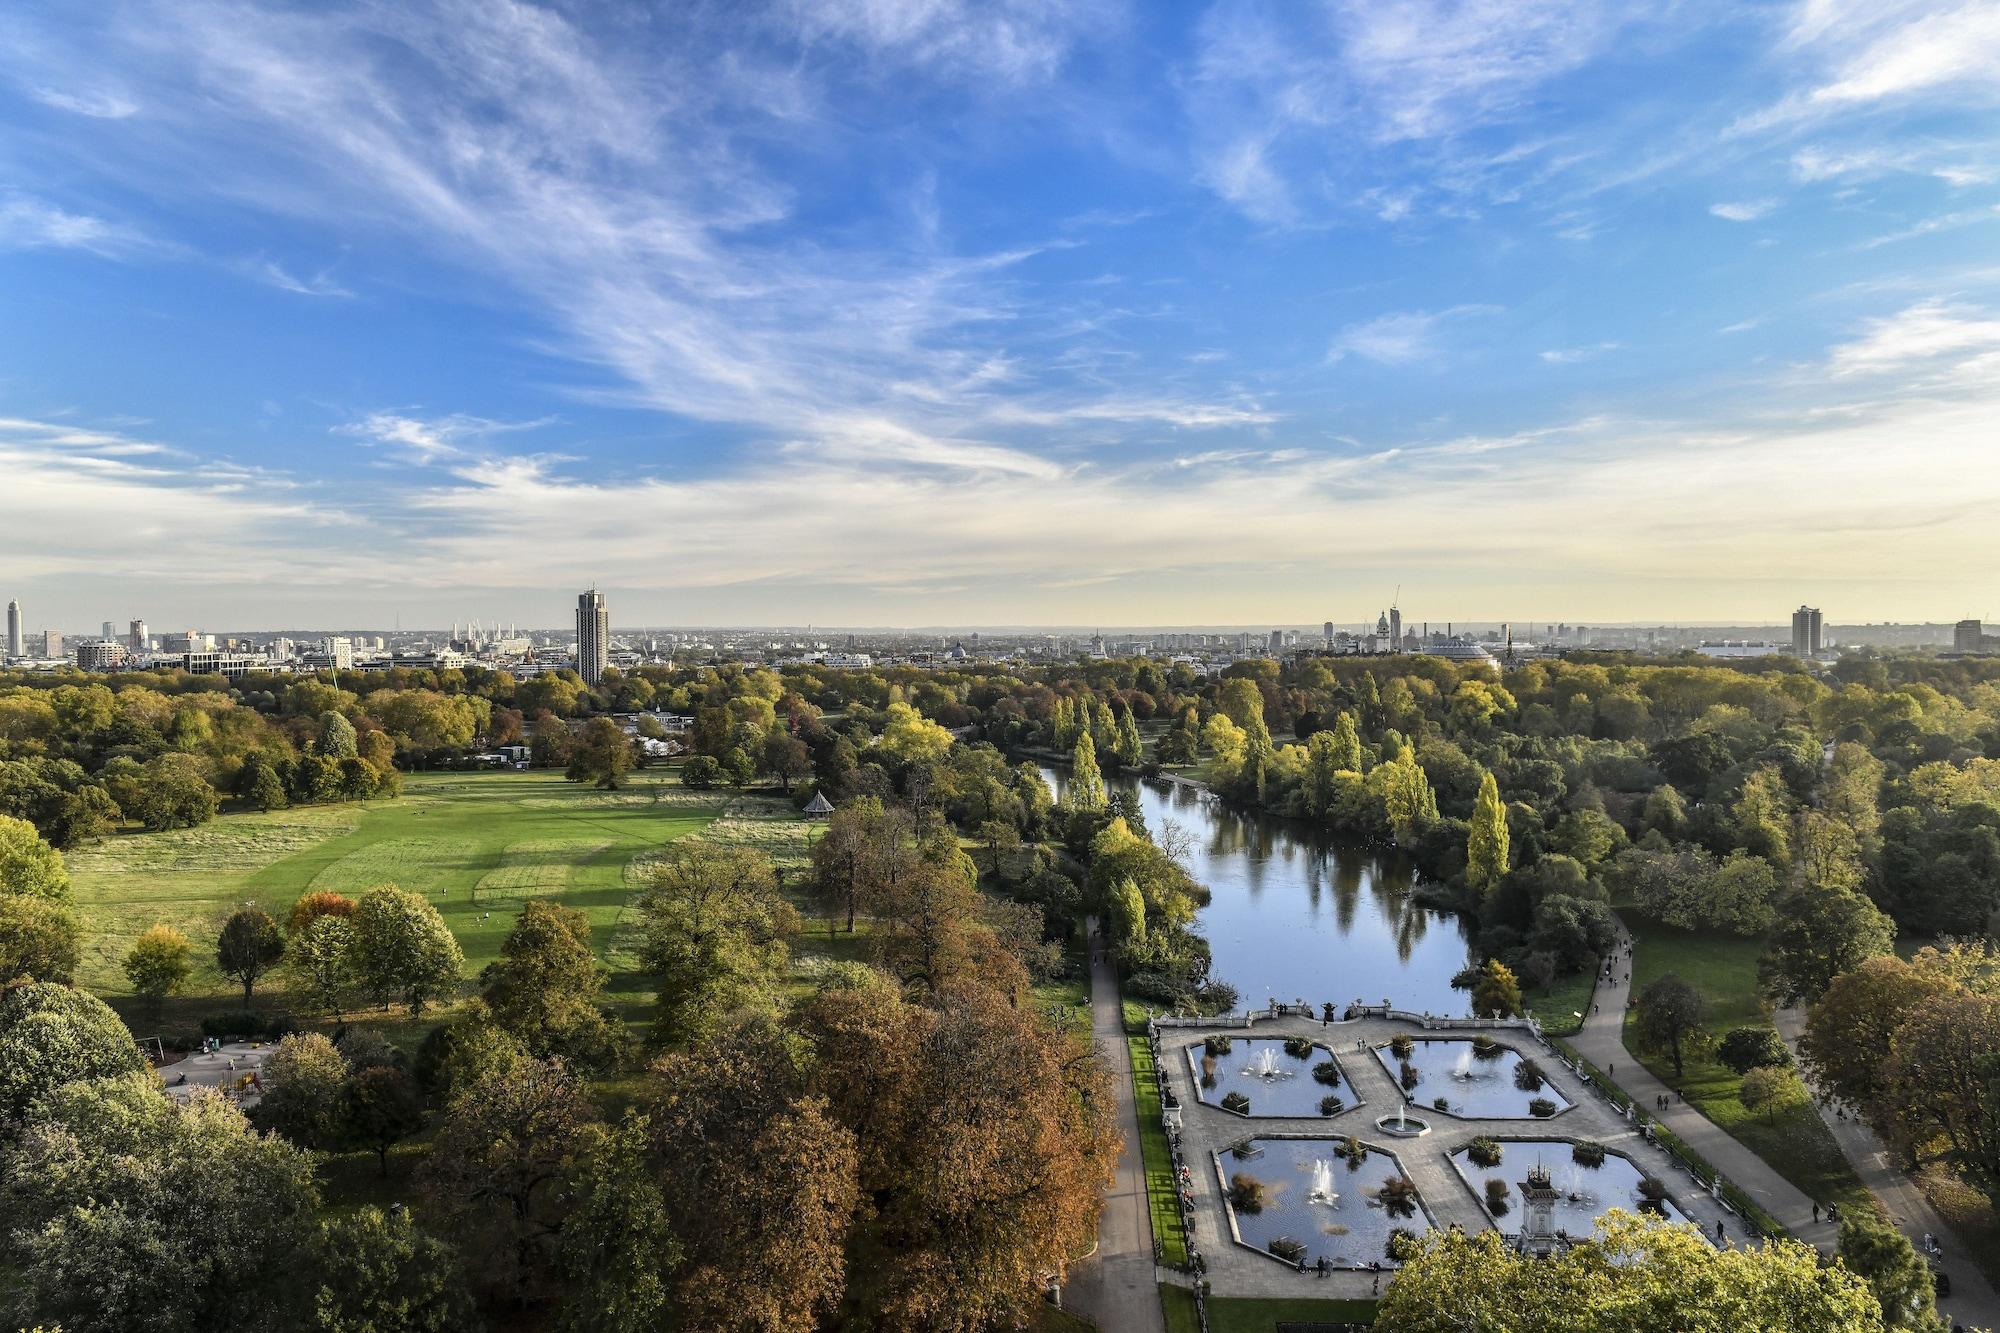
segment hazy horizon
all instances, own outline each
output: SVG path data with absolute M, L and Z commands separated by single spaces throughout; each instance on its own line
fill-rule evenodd
M 224 0 L 25 1 L 0 20 L 0 279 L 11 298 L 0 331 L 0 590 L 42 623 L 387 624 L 520 612 L 563 624 L 574 586 L 605 585 L 621 623 L 1270 623 L 1316 605 L 1345 625 L 1387 606 L 1562 607 L 1570 623 L 1775 623 L 1802 601 L 1847 624 L 1983 615 L 2000 559 L 2000 116 L 2000 27 L 1990 6 L 1801 0 L 1756 6 L 1220 3 L 1182 7 L 954 0 L 650 9 L 567 5 L 264 6 L 251 17 Z

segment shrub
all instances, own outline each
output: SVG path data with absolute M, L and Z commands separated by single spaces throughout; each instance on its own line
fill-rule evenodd
M 1533 1116 L 1539 1118 L 1548 1118 L 1556 1114 L 1559 1108 L 1555 1102 L 1549 1099 L 1537 1097 L 1531 1100 L 1528 1104 L 1529 1113 Z
M 1366 1159 L 1369 1150 L 1353 1135 L 1346 1137 L 1337 1150 L 1337 1155 L 1346 1160 L 1351 1167 L 1359 1167 Z
M 1484 1187 L 1487 1207 L 1494 1216 L 1503 1216 L 1508 1210 L 1509 1185 L 1505 1179 L 1494 1177 L 1486 1180 Z
M 1232 1091 L 1224 1096 L 1220 1104 L 1222 1108 L 1240 1115 L 1246 1115 L 1250 1112 L 1251 1102 L 1247 1095 L 1239 1091 Z
M 1574 1162 L 1587 1167 L 1595 1168 L 1602 1166 L 1607 1154 L 1603 1145 L 1594 1141 L 1582 1141 L 1573 1145 L 1572 1154 Z
M 1394 1227 L 1390 1232 L 1385 1247 L 1385 1258 L 1398 1263 L 1404 1263 L 1415 1257 L 1421 1247 L 1417 1236 L 1412 1230 L 1402 1227 Z
M 1486 1060 L 1497 1059 L 1506 1049 L 1487 1035 L 1478 1035 L 1473 1038 L 1472 1046 L 1475 1058 Z
M 1278 1237 L 1269 1242 L 1268 1251 L 1289 1263 L 1298 1264 L 1305 1258 L 1307 1250 L 1304 1244 L 1288 1237 Z
M 1205 1052 L 1211 1057 L 1227 1054 L 1231 1051 L 1233 1043 L 1231 1037 L 1224 1035 L 1210 1035 L 1205 1038 L 1203 1043 Z
M 1485 1168 L 1497 1167 L 1503 1159 L 1502 1146 L 1495 1140 L 1486 1136 L 1480 1136 L 1471 1141 L 1467 1149 L 1468 1159 L 1476 1165 Z
M 1405 1090 L 1412 1089 L 1420 1082 L 1421 1076 L 1418 1070 L 1408 1060 L 1401 1062 L 1399 1074 L 1401 1085 Z
M 1414 1214 L 1418 1198 L 1417 1187 L 1407 1176 L 1397 1175 L 1385 1180 L 1379 1190 L 1378 1198 L 1387 1212 L 1394 1217 L 1409 1217 Z
M 1201 1076 L 1201 1085 L 1205 1088 L 1212 1088 L 1216 1086 L 1215 1072 L 1216 1068 L 1216 1058 L 1212 1055 L 1204 1054 L 1200 1062 Z
M 1448 1098 L 1440 1095 L 1433 1100 L 1433 1108 L 1440 1112 L 1449 1113 L 1450 1109 L 1450 1104 Z
M 1341 1072 L 1337 1063 L 1331 1059 L 1321 1061 L 1313 1066 L 1312 1075 L 1315 1080 L 1325 1085 L 1336 1086 L 1341 1082 Z
M 1287 1037 L 1284 1042 L 1284 1050 L 1287 1055 L 1299 1059 L 1308 1059 L 1313 1051 L 1313 1044 L 1307 1037 Z
M 1641 1179 L 1637 1188 L 1641 1197 L 1639 1206 L 1641 1210 L 1663 1214 L 1667 1193 L 1664 1183 L 1652 1176 L 1646 1176 Z
M 1522 1058 L 1516 1066 L 1513 1075 L 1514 1084 L 1518 1089 L 1531 1092 L 1540 1090 L 1545 1082 L 1545 1074 L 1537 1062 L 1529 1058 Z
M 1338 1094 L 1330 1094 L 1321 1098 L 1319 1105 L 1319 1111 L 1322 1116 L 1333 1116 L 1339 1114 L 1344 1108 L 1344 1101 Z
M 1786 1067 L 1792 1063 L 1792 1056 L 1776 1032 L 1769 1027 L 1737 1027 L 1728 1032 L 1717 1048 L 1717 1059 L 1741 1076 L 1758 1067 Z
M 1265 1187 L 1261 1181 L 1245 1173 L 1235 1173 L 1230 1179 L 1228 1193 L 1230 1205 L 1240 1213 L 1253 1214 L 1261 1212 L 1265 1197 Z
M 1400 1060 L 1407 1061 L 1414 1049 L 1414 1039 L 1405 1034 L 1399 1034 L 1391 1039 L 1389 1044 L 1391 1052 Z

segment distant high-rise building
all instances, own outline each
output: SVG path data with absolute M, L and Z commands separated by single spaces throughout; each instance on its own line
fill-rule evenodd
M 1955 652 L 1966 653 L 1978 653 L 1983 651 L 1983 625 L 1979 619 L 1967 619 L 1957 622 L 1954 628 L 1953 648 Z
M 1323 638 L 1326 644 L 1330 646 L 1333 643 L 1335 635 L 1335 624 L 1330 620 L 1323 623 Z
M 76 652 L 78 666 L 83 670 L 97 672 L 113 670 L 125 663 L 127 659 L 127 650 L 123 643 L 114 638 L 96 643 L 83 643 L 78 646 Z
M 608 609 L 603 594 L 593 588 L 579 595 L 576 615 L 578 672 L 585 683 L 596 685 L 608 665 L 609 637 Z
M 150 643 L 147 623 L 142 619 L 133 619 L 129 625 L 128 646 L 133 653 L 144 653 L 150 651 Z
M 100 638 L 105 641 L 110 641 L 116 638 L 115 622 L 107 620 L 101 623 L 101 631 Z
M 64 645 L 64 637 L 60 631 L 52 630 L 45 630 L 38 635 L 35 641 L 39 656 L 45 659 L 53 659 L 65 656 Z
M 1795 655 L 1802 657 L 1817 655 L 1821 649 L 1822 633 L 1822 614 L 1820 609 L 1802 605 L 1792 616 L 1792 650 Z
M 1283 645 L 1283 632 L 1275 629 L 1269 632 L 1268 641 L 1269 650 L 1276 651 L 1281 650 Z
M 1401 652 L 1403 648 L 1403 635 L 1401 614 L 1398 608 L 1392 607 L 1389 612 L 1389 627 L 1392 652 Z
M 9 657 L 17 658 L 24 655 L 24 638 L 22 609 L 18 600 L 10 600 L 7 611 L 6 652 Z

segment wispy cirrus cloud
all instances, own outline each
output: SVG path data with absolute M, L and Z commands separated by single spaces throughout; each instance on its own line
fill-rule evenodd
M 1449 323 L 1465 318 L 1496 313 L 1498 308 L 1488 305 L 1466 304 L 1435 312 L 1423 311 L 1393 312 L 1344 327 L 1335 337 L 1328 351 L 1328 361 L 1339 361 L 1353 355 L 1384 365 L 1402 365 L 1430 360 L 1440 354 L 1440 333 Z
M 1830 354 L 1829 369 L 1838 377 L 1900 370 L 1915 364 L 1937 364 L 1943 359 L 1959 358 L 1969 353 L 1986 354 L 2000 352 L 2000 315 L 1970 305 L 1930 299 L 1886 316 L 1869 320 L 1861 337 L 1837 345 Z
M 0 200 L 0 249 L 75 249 L 112 259 L 120 259 L 147 252 L 160 253 L 170 248 L 137 228 L 84 213 L 72 212 L 42 200 L 18 195 Z
M 353 297 L 354 293 L 333 279 L 327 270 L 304 276 L 296 275 L 278 262 L 268 258 L 259 257 L 242 262 L 239 267 L 247 276 L 280 290 L 303 296 L 343 298 Z
M 1764 198 L 1747 200 L 1718 202 L 1710 206 L 1709 211 L 1714 217 L 1733 222 L 1750 222 L 1763 218 L 1778 207 L 1776 199 Z

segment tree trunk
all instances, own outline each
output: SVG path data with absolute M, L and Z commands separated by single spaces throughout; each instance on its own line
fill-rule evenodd
M 246 1011 L 250 1008 L 251 1003 L 253 980 L 247 976 L 243 981 L 244 1007 Z

